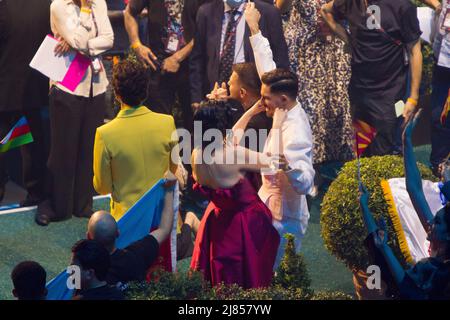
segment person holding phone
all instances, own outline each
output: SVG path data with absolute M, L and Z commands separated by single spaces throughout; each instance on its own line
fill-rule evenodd
M 35 220 L 39 225 L 46 225 L 51 221 L 58 221 L 67 219 L 74 215 L 80 217 L 90 217 L 92 213 L 92 198 L 94 191 L 92 186 L 93 166 L 93 150 L 95 130 L 102 123 L 105 112 L 105 94 L 108 83 L 102 63 L 98 57 L 113 46 L 114 37 L 113 32 L 107 13 L 107 8 L 105 0 L 55 0 L 51 5 L 50 13 L 51 27 L 54 36 L 60 41 L 55 50 L 55 55 L 63 55 L 74 50 L 91 59 L 91 65 L 87 70 L 83 79 L 73 92 L 59 83 L 51 83 L 50 96 L 50 110 L 51 142 L 50 153 L 47 165 L 48 173 L 47 199 L 39 205 Z

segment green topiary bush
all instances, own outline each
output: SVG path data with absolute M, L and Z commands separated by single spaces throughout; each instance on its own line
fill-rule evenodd
M 358 197 L 357 162 L 355 160 L 345 164 L 337 178 L 333 181 L 324 197 L 321 207 L 321 219 L 322 235 L 326 248 L 335 256 L 353 270 L 366 270 L 369 264 L 369 255 L 363 242 L 367 236 L 360 210 Z M 384 198 L 380 182 L 385 179 L 404 177 L 403 158 L 396 156 L 361 158 L 361 178 L 370 193 L 369 206 L 377 221 L 381 216 L 385 219 L 389 236 L 389 245 L 393 248 L 394 252 L 401 262 L 406 265 L 405 259 L 401 253 L 388 212 L 388 206 Z M 429 168 L 419 162 L 419 168 L 423 179 L 435 181 L 436 179 Z
M 275 286 L 279 286 L 286 289 L 300 289 L 306 297 L 313 294 L 313 292 L 310 288 L 311 282 L 303 256 L 301 254 L 297 254 L 295 248 L 295 237 L 291 234 L 284 234 L 287 241 L 284 256 L 279 266 L 275 277 L 274 278 L 273 282 Z

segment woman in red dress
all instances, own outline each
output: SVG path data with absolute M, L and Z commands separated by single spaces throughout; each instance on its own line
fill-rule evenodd
M 192 154 L 193 177 L 197 181 L 193 188 L 209 198 L 210 203 L 205 212 L 197 235 L 191 265 L 191 269 L 203 272 L 205 279 L 216 285 L 222 282 L 226 284 L 237 284 L 244 288 L 254 288 L 270 286 L 273 275 L 273 266 L 280 240 L 277 231 L 272 225 L 272 216 L 270 211 L 258 197 L 257 190 L 246 176 L 251 172 L 258 172 L 263 168 L 269 168 L 271 161 L 267 156 L 241 147 L 237 147 L 223 143 L 224 147 L 207 154 L 206 144 L 196 147 Z M 202 121 L 203 133 L 210 129 L 218 129 L 223 140 L 226 129 L 232 127 L 232 108 L 225 102 L 217 102 L 209 101 L 202 105 L 194 116 L 194 121 Z M 232 163 L 224 160 L 232 158 Z M 250 159 L 256 160 L 251 163 Z

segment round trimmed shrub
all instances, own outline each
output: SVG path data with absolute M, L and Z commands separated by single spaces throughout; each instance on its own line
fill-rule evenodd
M 370 264 L 367 250 L 364 244 L 367 234 L 363 221 L 358 198 L 357 161 L 355 160 L 345 164 L 338 176 L 332 183 L 324 197 L 321 207 L 321 232 L 326 248 L 336 257 L 343 262 L 352 270 L 358 270 L 365 271 Z M 400 250 L 398 242 L 388 211 L 388 205 L 384 197 L 380 182 L 385 179 L 404 177 L 403 159 L 398 156 L 376 156 L 368 158 L 361 158 L 361 179 L 370 194 L 369 207 L 377 220 L 383 217 L 386 222 L 389 238 L 389 244 L 403 265 L 406 266 L 406 261 Z M 418 165 L 423 179 L 437 181 L 430 169 L 420 163 Z

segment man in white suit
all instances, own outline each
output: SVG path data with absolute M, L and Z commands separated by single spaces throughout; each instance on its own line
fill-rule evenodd
M 250 3 L 246 8 L 245 17 L 251 31 L 250 41 L 253 48 L 256 65 L 262 81 L 261 100 L 246 112 L 236 124 L 232 131 L 243 130 L 252 117 L 265 110 L 268 116 L 273 117 L 273 125 L 265 144 L 263 153 L 274 155 L 281 155 L 283 164 L 277 169 L 262 172 L 263 184 L 259 192 L 259 196 L 271 210 L 273 218 L 273 224 L 281 236 L 281 240 L 274 268 L 276 270 L 283 256 L 286 242 L 283 234 L 290 233 L 294 235 L 297 253 L 301 248 L 301 240 L 305 234 L 309 218 L 309 212 L 305 196 L 312 190 L 315 172 L 312 165 L 312 135 L 309 120 L 304 110 L 296 99 L 298 90 L 298 80 L 295 74 L 285 69 L 277 69 L 272 57 L 270 45 L 260 32 L 258 27 L 259 13 Z
M 273 217 L 273 223 L 282 238 L 280 244 L 275 265 L 276 269 L 282 258 L 286 241 L 283 236 L 286 232 L 294 235 L 297 252 L 300 250 L 301 240 L 305 234 L 309 218 L 309 212 L 305 195 L 309 193 L 313 186 L 315 172 L 312 165 L 312 135 L 308 117 L 297 100 L 298 82 L 296 75 L 287 70 L 276 69 L 266 73 L 262 76 L 261 105 L 265 108 L 267 116 L 274 116 L 274 124 L 265 144 L 264 153 L 268 153 L 273 155 L 280 154 L 285 158 L 285 164 L 280 170 L 262 173 L 263 183 L 258 195 L 271 210 Z

